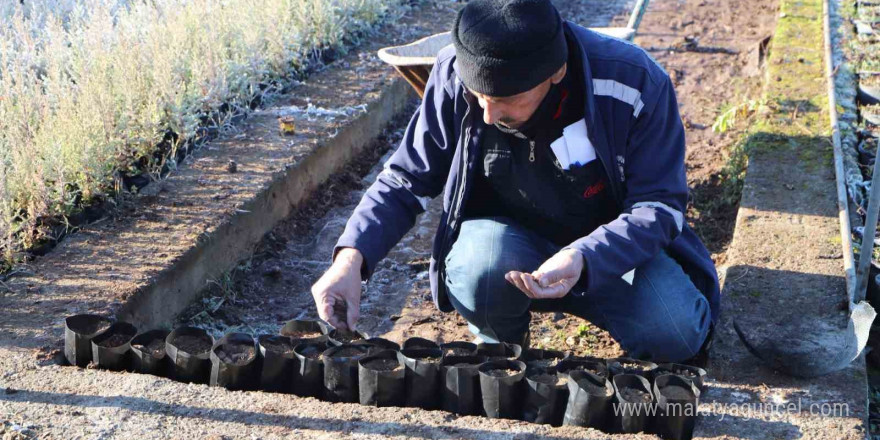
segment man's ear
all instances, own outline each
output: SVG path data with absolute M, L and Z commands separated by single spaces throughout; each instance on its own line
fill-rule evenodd
M 551 80 L 553 84 L 558 84 L 564 77 L 566 73 L 567 69 L 567 62 L 563 64 L 563 65 L 552 77 L 551 75 Z

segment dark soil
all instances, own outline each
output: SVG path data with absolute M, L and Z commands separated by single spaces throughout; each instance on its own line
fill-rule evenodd
M 171 343 L 181 351 L 195 355 L 201 354 L 207 352 L 211 349 L 212 345 L 210 338 L 206 336 L 192 335 L 181 335 L 172 340 Z
M 260 345 L 268 352 L 287 354 L 293 353 L 295 347 L 291 341 L 291 340 L 285 337 L 272 337 L 270 338 L 265 338 L 260 341 Z
M 147 353 L 151 356 L 158 359 L 163 357 L 165 354 L 165 341 L 162 339 L 152 339 L 146 346 L 141 344 L 133 345 L 132 347 L 142 352 Z
M 226 343 L 217 347 L 215 352 L 218 358 L 223 362 L 227 364 L 238 365 L 245 365 L 254 359 L 256 355 L 256 350 L 252 344 L 242 343 Z
M 686 400 L 692 398 L 693 394 L 691 390 L 683 386 L 677 385 L 669 385 L 660 389 L 661 394 L 668 399 L 677 400 Z
M 548 384 L 563 385 L 568 381 L 554 373 L 544 372 L 539 372 L 529 376 L 529 379 L 536 382 Z
M 438 348 L 438 344 L 428 341 L 413 341 L 406 345 L 406 349 L 434 349 Z
M 623 362 L 619 363 L 620 367 L 627 373 L 633 373 L 637 374 L 644 373 L 650 371 L 650 367 L 639 363 L 629 362 Z
M 607 377 L 607 372 L 602 370 L 598 366 L 594 365 L 586 364 L 574 364 L 571 368 L 567 370 L 567 372 L 580 370 L 588 372 L 600 377 L 605 378 Z
M 345 343 L 349 343 L 357 341 L 363 340 L 362 336 L 359 333 L 345 330 L 337 330 L 334 332 L 333 339 L 340 342 Z
M 300 350 L 300 354 L 306 358 L 311 359 L 318 359 L 321 355 L 325 348 L 315 345 L 307 345 Z
M 284 335 L 290 337 L 294 339 L 305 339 L 314 338 L 322 336 L 322 333 L 319 331 L 313 331 L 303 330 L 301 331 L 286 332 Z
M 606 385 L 604 380 L 596 380 L 592 377 L 586 377 L 576 382 L 580 387 L 587 391 L 588 394 L 595 395 L 605 395 L 607 391 Z
M 362 365 L 366 368 L 377 371 L 393 371 L 402 367 L 398 361 L 394 359 L 384 358 L 380 358 L 378 359 L 373 359 L 366 362 Z
M 552 359 L 541 359 L 529 361 L 526 365 L 530 368 L 543 369 L 548 369 L 555 368 L 561 359 L 550 358 Z
M 632 403 L 650 403 L 652 399 L 651 395 L 647 392 L 643 390 L 635 388 L 623 388 L 620 392 L 620 396 L 622 400 Z
M 465 348 L 447 348 L 443 351 L 444 356 L 468 356 L 473 355 L 475 351 Z
M 340 349 L 332 353 L 331 358 L 349 358 L 362 356 L 366 354 L 368 350 L 362 347 L 356 346 L 348 346 Z
M 511 376 L 519 372 L 519 370 L 512 368 L 496 368 L 486 371 L 485 373 L 490 376 L 497 377 L 506 377 Z
M 111 323 L 109 321 L 99 320 L 79 320 L 71 324 L 70 328 L 76 333 L 84 335 L 91 335 L 105 330 L 110 327 Z
M 418 354 L 413 354 L 407 357 L 413 359 L 417 359 L 422 361 L 431 362 L 440 361 L 443 357 L 428 353 L 420 353 Z
M 131 340 L 134 335 L 129 333 L 113 333 L 115 334 L 103 336 L 100 340 L 96 341 L 96 345 L 106 348 L 118 347 L 123 345 L 127 343 Z

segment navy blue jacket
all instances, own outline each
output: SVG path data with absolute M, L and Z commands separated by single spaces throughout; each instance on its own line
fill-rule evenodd
M 565 31 L 578 42 L 582 55 L 585 89 L 585 115 L 589 138 L 608 176 L 619 213 L 617 218 L 567 246 L 584 254 L 588 291 L 601 290 L 620 277 L 651 259 L 662 249 L 678 261 L 697 287 L 708 298 L 714 323 L 719 317 L 720 289 L 715 267 L 706 249 L 685 221 L 688 188 L 685 173 L 685 138 L 674 89 L 667 74 L 646 52 L 631 43 L 602 35 L 570 22 L 565 22 Z M 422 103 L 411 119 L 400 145 L 354 211 L 335 248 L 352 247 L 360 251 L 365 261 L 362 277 L 368 279 L 379 262 L 415 223 L 416 216 L 426 209 L 428 201 L 443 192 L 443 211 L 435 238 L 430 266 L 431 289 L 435 303 L 441 311 L 453 311 L 445 290 L 443 262 L 457 236 L 462 217 L 462 209 L 471 189 L 476 161 L 479 157 L 481 133 L 487 128 L 475 97 L 465 89 L 458 76 L 454 47 L 450 45 L 439 52 L 426 86 Z

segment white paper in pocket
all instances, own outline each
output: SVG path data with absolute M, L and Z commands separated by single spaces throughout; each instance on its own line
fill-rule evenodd
M 569 164 L 579 166 L 584 165 L 596 159 L 596 153 L 594 148 L 589 139 L 585 119 L 582 119 L 564 128 L 563 133 L 568 152 Z
M 551 143 L 550 147 L 557 159 L 562 169 L 568 169 L 570 164 L 566 143 L 565 137 L 560 137 Z

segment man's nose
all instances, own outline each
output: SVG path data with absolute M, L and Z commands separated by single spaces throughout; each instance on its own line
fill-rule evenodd
M 500 120 L 502 115 L 500 109 L 495 105 L 484 101 L 483 108 L 483 112 L 484 122 L 488 125 L 494 124 Z

